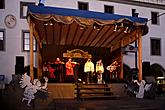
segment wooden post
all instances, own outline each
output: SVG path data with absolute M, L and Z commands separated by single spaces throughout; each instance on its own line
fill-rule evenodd
M 33 67 L 34 63 L 34 59 L 33 46 L 33 24 L 30 20 L 30 25 L 29 23 L 30 27 L 29 25 L 30 29 L 30 76 L 33 81 L 34 78 L 34 72 Z
M 122 51 L 121 49 L 120 55 L 120 61 L 121 59 L 120 65 L 120 69 L 121 69 L 119 78 L 122 79 L 123 79 L 123 56 Z M 121 40 L 121 47 L 122 49 L 123 44 L 123 40 Z
M 123 56 L 121 51 L 121 56 L 120 60 L 121 58 L 120 69 L 121 69 L 119 78 L 122 79 L 123 79 Z
M 38 69 L 37 73 L 38 71 L 37 76 L 39 80 L 42 76 L 42 61 L 41 48 L 42 48 L 40 43 L 42 42 L 38 42 Z
M 137 34 L 138 40 L 138 68 L 139 66 L 138 79 L 141 80 L 142 80 L 142 39 L 141 32 L 138 28 Z

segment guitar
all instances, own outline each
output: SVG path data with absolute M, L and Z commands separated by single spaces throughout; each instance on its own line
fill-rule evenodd
M 117 67 L 121 67 L 120 66 L 117 61 L 115 61 L 110 65 L 106 67 L 108 68 L 105 68 L 111 72 L 115 71 L 117 68 Z

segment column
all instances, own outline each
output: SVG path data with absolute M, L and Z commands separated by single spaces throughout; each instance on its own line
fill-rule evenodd
M 30 20 L 30 25 L 29 23 L 30 27 L 29 25 L 30 29 L 30 76 L 33 81 L 34 78 L 34 72 L 33 68 L 34 62 L 34 58 L 33 45 L 33 24 Z
M 138 74 L 138 79 L 141 80 L 142 80 L 142 39 L 141 32 L 138 28 L 137 34 L 138 40 L 138 65 L 139 69 Z

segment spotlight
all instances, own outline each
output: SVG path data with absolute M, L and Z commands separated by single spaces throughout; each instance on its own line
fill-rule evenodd
M 51 22 L 48 24 L 51 26 L 54 24 Z
M 80 29 L 85 29 L 86 26 L 84 25 L 80 25 Z
M 93 24 L 93 29 L 101 30 L 100 29 L 101 27 L 102 26 L 96 23 Z
M 127 26 L 124 32 L 124 33 L 128 33 L 129 26 L 128 28 Z
M 53 26 L 53 24 L 54 26 L 53 21 L 47 21 L 49 22 L 45 22 L 44 25 L 46 26 L 50 25 L 48 26 Z
M 118 25 L 115 25 L 114 31 L 116 32 L 118 27 Z
M 45 26 L 49 25 L 47 24 L 49 23 L 44 23 Z
M 124 27 L 124 23 L 121 23 L 121 27 Z

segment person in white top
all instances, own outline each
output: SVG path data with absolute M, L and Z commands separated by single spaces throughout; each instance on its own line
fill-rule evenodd
M 92 63 L 91 59 L 88 59 L 84 66 L 84 71 L 86 74 L 86 79 L 85 77 L 86 81 L 84 82 L 89 83 L 93 83 L 93 78 L 94 66 L 93 61 Z
M 103 83 L 103 79 L 102 78 L 104 72 L 104 68 L 101 58 L 98 62 L 97 60 L 96 67 L 97 79 L 97 83 L 100 83 L 98 84 Z

